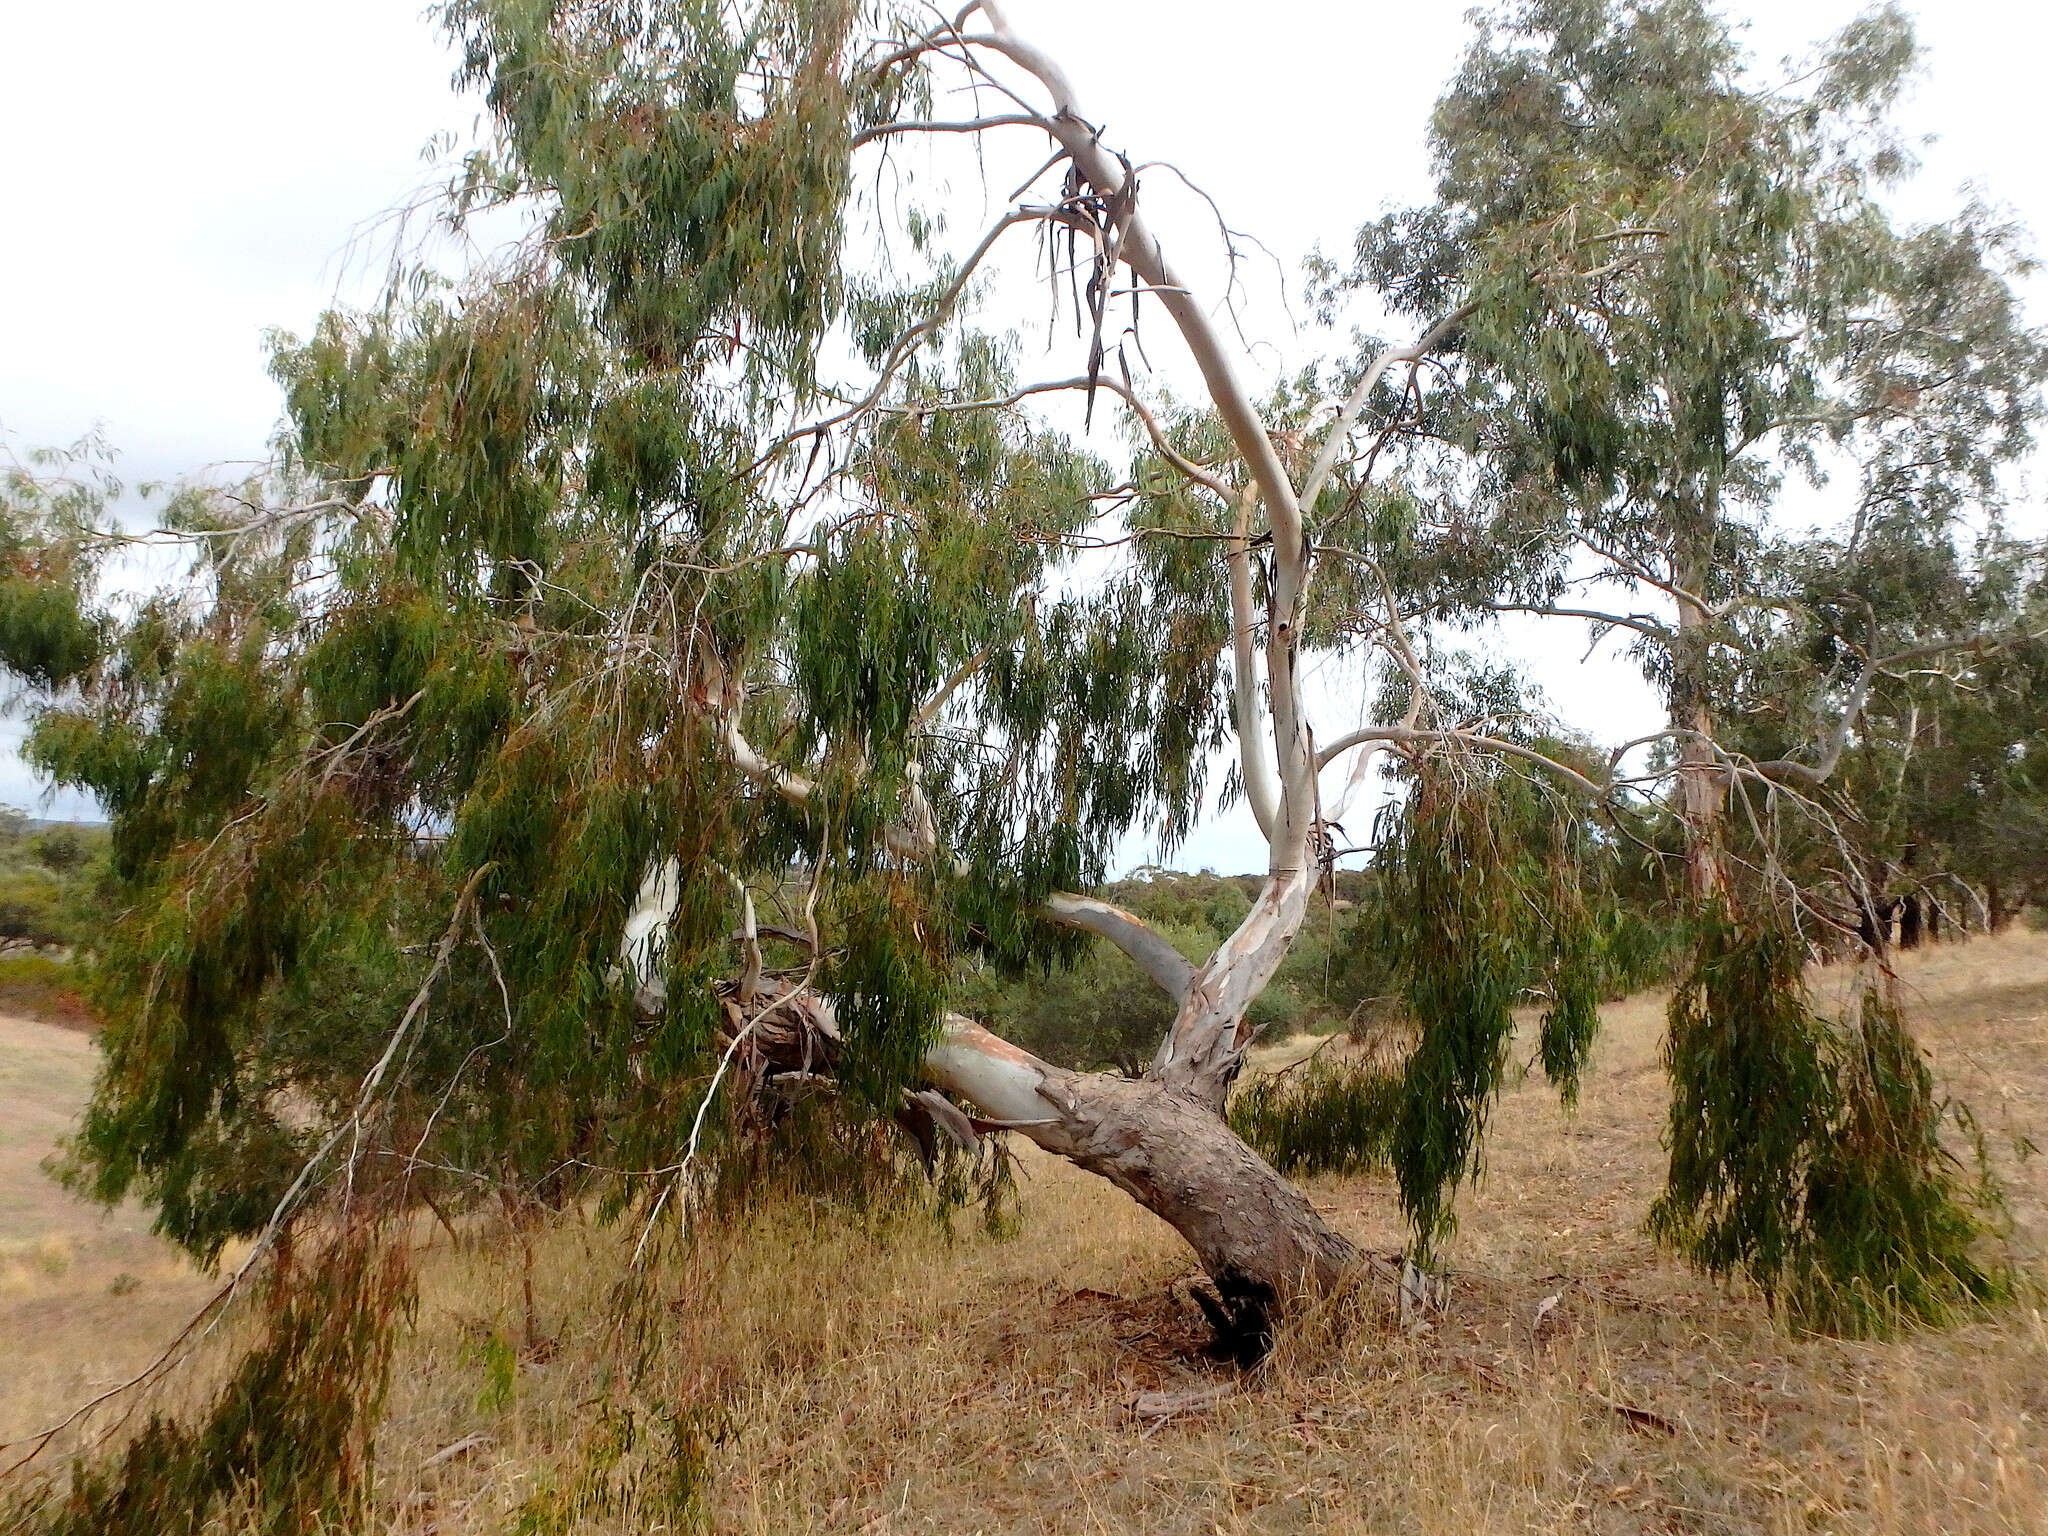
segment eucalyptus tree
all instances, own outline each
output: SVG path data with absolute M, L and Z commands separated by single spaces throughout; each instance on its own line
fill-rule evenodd
M 77 606 L 87 562 L 61 567 L 82 649 L 9 657 L 58 693 L 35 724 L 36 759 L 108 806 L 123 919 L 99 966 L 108 1063 L 77 1143 L 77 1176 L 102 1197 L 145 1192 L 170 1233 L 209 1256 L 234 1234 L 274 1235 L 311 1201 L 603 1200 L 654 1218 L 693 1207 L 719 1144 L 873 1153 L 900 1120 L 933 1152 L 1009 1130 L 1112 1181 L 1183 1234 L 1215 1283 L 1208 1312 L 1232 1348 L 1263 1348 L 1275 1306 L 1338 1282 L 1358 1255 L 1222 1115 L 1254 1037 L 1248 1010 L 1284 960 L 1334 848 L 1322 777 L 1400 753 L 1414 794 L 1388 849 L 1411 919 L 1399 973 L 1421 1023 L 1393 1153 L 1424 1240 L 1443 1230 L 1446 1188 L 1468 1170 L 1531 966 L 1553 977 L 1545 1063 L 1569 1083 L 1592 1022 L 1575 818 L 1558 794 L 1611 799 L 1609 774 L 1532 722 L 1497 683 L 1443 676 L 1412 597 L 1432 569 L 1469 598 L 1557 582 L 1582 525 L 1653 575 L 1650 532 L 1685 531 L 1660 585 L 1696 612 L 1671 630 L 1690 784 L 1704 782 L 1697 676 L 1722 572 L 1724 487 L 1753 485 L 1709 408 L 1723 377 L 1691 357 L 1757 347 L 1791 307 L 1814 331 L 1767 401 L 1911 443 L 1967 426 L 1917 373 L 1923 408 L 1879 421 L 1818 384 L 1920 356 L 1925 315 L 1879 327 L 1775 298 L 1790 280 L 1774 265 L 1666 348 L 1648 305 L 1611 305 L 1618 362 L 1549 300 L 1712 265 L 1758 146 L 1808 172 L 1850 165 L 1821 130 L 1738 92 L 1675 99 L 1667 48 L 1601 44 L 1598 155 L 1671 130 L 1715 169 L 1689 181 L 1674 150 L 1636 177 L 1645 205 L 1591 208 L 1586 228 L 1527 194 L 1494 151 L 1447 151 L 1446 209 L 1367 244 L 1372 274 L 1403 271 L 1414 336 L 1346 361 L 1342 397 L 1248 385 L 1240 343 L 1169 262 L 1146 217 L 1146 172 L 1114 150 L 1060 67 L 984 0 L 949 18 L 847 1 L 455 0 L 443 10 L 491 129 L 450 187 L 450 219 L 509 218 L 524 237 L 459 281 L 411 271 L 370 311 L 331 314 L 275 356 L 288 407 L 284 463 L 260 484 L 177 500 L 161 534 L 196 550 L 187 579 L 120 620 Z M 1119 947 L 1166 997 L 1171 1018 L 1141 1078 L 1059 1069 L 948 1009 L 959 957 L 1019 968 L 1060 962 L 1090 937 Z M 1194 962 L 1135 916 L 1089 895 L 1125 836 L 1183 837 L 1220 748 L 1268 848 L 1262 886 L 1229 937 Z M 1045 157 L 999 216 L 954 241 L 948 209 L 856 195 L 905 140 L 1027 136 Z M 1014 248 L 1039 251 L 1079 330 L 1074 363 L 1030 377 L 1014 346 L 970 328 L 971 303 Z M 1304 668 L 1341 651 L 1390 676 L 1385 718 L 1359 730 L 1315 729 Z M 1051 395 L 1125 414 L 1136 450 L 1115 470 L 1030 414 Z M 1759 190 L 1773 252 L 1836 230 L 1846 197 Z M 1859 44 L 1822 75 L 1807 114 L 1823 125 L 1882 96 Z M 1183 348 L 1204 398 L 1180 403 L 1145 385 L 1138 336 Z M 14 523 L 40 574 L 93 536 L 29 506 Z M 1473 498 L 1447 545 L 1408 516 L 1441 483 Z M 1629 178 L 1551 149 L 1546 187 L 1625 186 Z M 1580 493 L 1627 467 L 1653 505 Z M 1478 103 L 1495 55 L 1483 46 L 1452 100 Z M 1485 530 L 1518 568 L 1465 570 Z M 1403 450 L 1451 437 L 1457 467 Z M 1925 259 L 1975 249 L 1940 233 Z M 1463 392 L 1428 386 L 1439 357 Z
M 1895 9 L 1876 10 L 1847 29 L 1793 79 L 1755 82 L 1727 26 L 1697 0 L 1613 5 L 1531 0 L 1485 26 L 1432 120 L 1437 200 L 1365 226 L 1349 271 L 1324 263 L 1316 286 L 1330 310 L 1363 287 L 1409 316 L 1466 315 L 1458 348 L 1378 403 L 1402 419 L 1406 496 L 1385 502 L 1374 546 L 1413 623 L 1527 613 L 1621 635 L 1668 703 L 1667 729 L 1616 750 L 1612 768 L 1652 747 L 1636 785 L 1664 788 L 1682 829 L 1682 870 L 1700 951 L 1671 1008 L 1671 1175 L 1652 1227 L 1709 1267 L 1798 1282 L 1817 1312 L 1857 1319 L 1898 1301 L 1923 1315 L 1984 1286 L 1936 1136 L 1941 1103 L 1881 983 L 1858 1021 L 1826 1021 L 1803 998 L 1804 930 L 1854 929 L 1872 899 L 1836 771 L 1869 732 L 1865 709 L 1903 673 L 2038 637 L 2042 615 L 2011 603 L 1890 602 L 1878 621 L 1834 622 L 1865 576 L 1882 579 L 1872 543 L 1931 557 L 2000 507 L 2004 469 L 2030 447 L 2047 353 L 2023 321 L 2010 279 L 2023 264 L 2014 233 L 1974 206 L 1947 224 L 1898 228 L 1879 199 L 1911 163 L 1886 119 L 1916 56 L 1909 27 Z M 1830 588 L 1791 590 L 1783 503 L 1789 478 L 1851 473 L 1855 506 Z M 1772 710 L 1766 729 L 1739 717 L 1748 705 Z M 1821 855 L 1799 865 L 1788 838 Z
M 1886 117 L 1917 57 L 1908 23 L 1889 6 L 1859 19 L 1792 80 L 1755 82 L 1726 24 L 1696 0 L 1624 6 L 1532 0 L 1484 28 L 1432 121 L 1438 199 L 1363 227 L 1349 272 L 1324 264 L 1319 288 L 1328 305 L 1365 286 L 1405 313 L 1435 317 L 1461 298 L 1472 308 L 1446 387 L 1415 399 L 1414 436 L 1449 441 L 1436 457 L 1465 472 L 1476 450 L 1482 472 L 1448 475 L 1400 534 L 1408 586 L 1423 611 L 1455 617 L 1514 612 L 1568 620 L 1623 637 L 1665 695 L 1689 885 L 1703 899 L 1725 888 L 1720 841 L 1729 787 L 1824 783 L 1875 679 L 1890 666 L 2005 637 L 1924 607 L 1894 654 L 1844 633 L 1847 654 L 1829 657 L 1821 703 L 1782 760 L 1732 765 L 1716 735 L 1745 658 L 1780 635 L 1782 585 L 1775 574 L 1787 480 L 1847 472 L 1856 481 L 1851 548 L 1884 522 L 1911 524 L 1932 542 L 2002 502 L 2001 469 L 2029 449 L 2045 366 L 2041 338 L 2026 328 L 2009 279 L 2026 264 L 2014 231 L 1974 205 L 1949 223 L 1901 230 L 1878 199 L 1911 165 Z
M 2011 898 L 2042 879 L 2040 779 L 2042 645 L 2036 636 L 2048 626 L 2040 546 L 2015 539 L 1995 522 L 1965 542 L 1936 520 L 1890 514 L 1860 519 L 1843 537 L 1809 536 L 1782 542 L 1770 559 L 1781 606 L 1776 635 L 1758 644 L 1736 675 L 1727 746 L 1760 764 L 1781 761 L 1798 742 L 1822 738 L 1831 816 L 1824 837 L 1811 825 L 1781 850 L 1786 862 L 1801 866 L 1808 896 L 1870 948 L 1883 949 L 1896 919 L 1899 944 L 1911 947 L 1944 914 L 1961 926 L 2003 926 Z M 1845 678 L 1856 692 L 1853 720 L 1829 698 Z M 1968 647 L 1926 637 L 1975 631 L 1987 640 Z M 1856 868 L 1846 881 L 1839 866 L 1845 851 Z M 1885 667 L 1869 668 L 1870 656 L 1893 657 Z
M 283 464 L 262 484 L 180 498 L 159 535 L 198 550 L 186 579 L 123 622 L 86 613 L 102 643 L 51 668 L 32 751 L 52 776 L 96 792 L 111 812 L 124 918 L 100 965 L 108 1064 L 78 1140 L 76 1176 L 104 1198 L 144 1191 L 173 1235 L 209 1256 L 231 1235 L 274 1233 L 322 1189 L 342 1200 L 607 1199 L 653 1216 L 690 1207 L 719 1139 L 741 1131 L 865 1148 L 900 1119 L 931 1149 L 1008 1129 L 1111 1180 L 1181 1232 L 1216 1284 L 1209 1313 L 1231 1348 L 1261 1348 L 1275 1305 L 1335 1283 L 1356 1261 L 1352 1245 L 1228 1126 L 1221 1111 L 1254 1037 L 1247 1013 L 1290 949 L 1330 850 L 1301 670 L 1314 649 L 1377 649 L 1410 681 L 1408 717 L 1362 748 L 1479 742 L 1433 722 L 1416 650 L 1397 624 L 1351 612 L 1355 576 L 1317 596 L 1314 510 L 1354 496 L 1364 471 L 1351 434 L 1379 376 L 1442 343 L 1454 318 L 1375 355 L 1325 431 L 1301 398 L 1255 396 L 1236 340 L 1171 265 L 1147 221 L 1139 170 L 1112 148 L 1058 65 L 985 0 L 950 18 L 840 0 L 570 5 L 457 0 L 443 10 L 491 129 L 450 187 L 448 217 L 513 221 L 526 236 L 458 283 L 409 271 L 371 311 L 333 314 L 275 356 L 288 407 Z M 947 1009 L 962 954 L 1012 968 L 1059 962 L 1092 936 L 1118 946 L 1165 996 L 1170 1020 L 1141 1078 L 1056 1068 Z M 1229 936 L 1196 962 L 1134 916 L 1086 893 L 1134 830 L 1173 844 L 1201 807 L 1209 753 L 1234 739 L 1236 776 L 1270 851 L 1261 889 Z M 985 229 L 949 245 L 944 210 L 855 195 L 907 139 L 1032 135 L 1044 164 Z M 969 304 L 1012 248 L 1041 251 L 1079 321 L 1075 360 L 1052 379 L 1019 375 L 1014 346 L 970 328 Z M 1127 414 L 1137 451 L 1121 473 L 1042 426 L 1028 409 L 1055 393 Z M 1140 386 L 1139 326 L 1154 349 L 1176 337 L 1207 397 L 1192 407 Z M 1430 1166 L 1456 1174 L 1471 1147 L 1470 1114 L 1422 1127 L 1451 1141 Z M 82 547 L 80 530 L 26 518 L 47 548 Z M 983 116 L 935 116 L 963 85 Z

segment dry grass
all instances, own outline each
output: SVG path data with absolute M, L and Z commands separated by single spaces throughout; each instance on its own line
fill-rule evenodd
M 98 1059 L 91 1038 L 82 1030 L 0 1015 L 0 1442 L 60 1418 L 79 1402 L 141 1368 L 200 1303 L 211 1287 L 177 1252 L 150 1234 L 148 1213 L 130 1205 L 109 1213 L 75 1198 L 42 1171 L 88 1095 Z
M 776 1198 L 737 1228 L 705 1233 L 659 1270 L 660 1334 L 648 1373 L 632 1387 L 605 1297 L 625 1266 L 618 1232 L 568 1224 L 541 1240 L 534 1278 L 544 1341 L 525 1348 L 520 1277 L 496 1246 L 427 1251 L 418 1328 L 403 1348 L 380 1452 L 380 1519 L 394 1533 L 676 1529 L 671 1422 L 698 1446 L 715 1529 L 752 1532 L 1327 1531 L 2038 1532 L 2048 1529 L 2048 1324 L 2038 1292 L 1960 1329 L 1869 1345 L 1788 1335 L 1750 1294 L 1709 1285 L 1657 1256 L 1639 1229 L 1660 1174 L 1662 1000 L 1638 997 L 1612 1008 L 1574 1119 L 1537 1080 L 1509 1092 L 1493 1116 L 1486 1181 L 1463 1196 L 1448 1309 L 1415 1333 L 1396 1327 L 1384 1288 L 1342 1299 L 1290 1337 L 1277 1357 L 1212 1409 L 1148 1427 L 1127 1408 L 1137 1391 L 1233 1378 L 1200 1358 L 1198 1322 L 1176 1287 L 1189 1262 L 1174 1234 L 1102 1183 L 1044 1158 L 1027 1159 L 1024 1235 L 1006 1243 L 905 1213 L 861 1226 Z M 2014 1249 L 2034 1274 L 2048 1234 L 2048 1174 L 2012 1154 L 2014 1136 L 2048 1132 L 2048 936 L 2014 934 L 1907 959 L 1917 1025 L 1951 1088 L 1978 1108 L 2014 1197 Z M 0 1360 L 66 1345 L 112 1359 L 114 1339 L 148 1337 L 167 1272 L 126 1298 L 73 1286 L 27 1265 L 43 1314 L 0 1300 Z M 1402 1236 L 1382 1180 L 1318 1182 L 1314 1198 L 1366 1247 L 1392 1251 Z M 39 1417 L 50 1385 L 0 1371 L 0 1423 Z M 8 1162 L 0 1202 L 18 1200 L 20 1168 Z M 434 1453 L 475 1436 L 469 1450 L 423 1468 Z M 27 1140 L 10 1117 L 0 1157 Z M 74 1245 L 70 1275 L 102 1261 Z

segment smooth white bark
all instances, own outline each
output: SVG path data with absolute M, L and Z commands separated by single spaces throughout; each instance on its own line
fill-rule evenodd
M 1187 996 L 1196 968 L 1168 940 L 1135 915 L 1100 899 L 1057 891 L 1046 898 L 1041 910 L 1053 921 L 1106 938 L 1123 950 L 1141 970 L 1178 1002 Z

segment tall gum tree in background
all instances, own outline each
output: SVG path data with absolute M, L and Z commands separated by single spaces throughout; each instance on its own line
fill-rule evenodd
M 2047 626 L 2033 554 L 2001 534 L 2002 471 L 2029 448 L 2045 366 L 2041 339 L 2023 325 L 2009 279 L 2024 266 L 2011 231 L 1974 206 L 1950 224 L 1900 230 L 1875 199 L 1910 163 L 1884 120 L 1916 57 L 1908 24 L 1890 8 L 1859 19 L 1786 84 L 1753 84 L 1723 22 L 1694 3 L 1606 6 L 1533 0 L 1483 30 L 1432 122 L 1438 200 L 1364 227 L 1350 271 L 1322 266 L 1324 300 L 1367 286 L 1409 315 L 1470 306 L 1460 345 L 1433 392 L 1410 396 L 1417 424 L 1393 570 L 1411 623 L 1527 613 L 1624 635 L 1669 704 L 1668 729 L 1613 751 L 1609 771 L 1654 748 L 1643 783 L 1668 784 L 1700 955 L 1672 1006 L 1671 1175 L 1652 1225 L 1709 1268 L 1745 1268 L 1768 1288 L 1805 1262 L 1892 1297 L 1977 1288 L 1935 1145 L 1940 1103 L 1881 983 L 1857 1025 L 1835 1032 L 1795 996 L 1806 937 L 1861 933 L 1882 960 L 1886 869 L 1870 848 L 1889 790 L 1831 784 L 1844 759 L 1899 758 L 1895 720 L 1868 718 L 1873 696 L 1896 702 L 1916 672 L 1945 701 L 1984 678 L 1986 655 L 2017 650 L 2005 671 L 2023 678 Z M 1799 533 L 1780 509 L 1789 477 L 1854 476 L 1851 524 L 1839 540 Z M 1886 1172 L 1845 1146 L 1914 1148 Z
M 1414 898 L 1407 994 L 1424 1028 L 1402 1130 L 1403 1196 L 1431 1235 L 1500 1079 L 1518 986 L 1501 914 L 1543 910 L 1544 949 L 1572 969 L 1571 837 L 1511 826 L 1516 795 L 1543 825 L 1641 791 L 1440 672 L 1429 628 L 1480 608 L 1568 610 L 1579 550 L 1677 603 L 1677 618 L 1596 615 L 1639 633 L 1671 691 L 1692 880 L 1718 888 L 1715 825 L 1732 762 L 1714 740 L 1715 646 L 1733 630 L 1754 540 L 1728 510 L 1766 495 L 1755 446 L 1835 433 L 1903 497 L 1983 479 L 2022 440 L 2032 343 L 2018 331 L 1980 224 L 1896 237 L 1869 205 L 1853 148 L 1911 51 L 1889 19 L 1851 31 L 1815 75 L 1776 94 L 1743 89 L 1720 28 L 1694 5 L 1535 7 L 1476 50 L 1438 118 L 1443 205 L 1369 231 L 1360 272 L 1415 318 L 1412 335 L 1343 360 L 1332 399 L 1307 380 L 1255 396 L 1233 335 L 1172 268 L 1145 218 L 1145 171 L 1114 150 L 1060 68 L 987 0 L 950 19 L 839 0 L 761 0 L 737 6 L 458 0 L 444 14 L 493 129 L 450 190 L 455 222 L 510 209 L 527 233 L 460 284 L 410 271 L 374 311 L 332 315 L 276 354 L 289 408 L 285 462 L 261 484 L 172 502 L 162 534 L 198 551 L 189 578 L 120 624 L 86 604 L 90 523 L 77 505 L 17 500 L 18 574 L 50 597 L 13 627 L 9 658 L 60 694 L 35 725 L 37 761 L 107 805 L 125 916 L 100 965 L 108 1063 L 78 1142 L 78 1177 L 104 1198 L 146 1193 L 170 1233 L 204 1255 L 310 1208 L 472 1197 L 688 1210 L 715 1148 L 749 1141 L 870 1154 L 898 1120 L 935 1148 L 1009 1130 L 1110 1180 L 1185 1236 L 1215 1285 L 1205 1304 L 1226 1345 L 1255 1354 L 1279 1305 L 1338 1283 L 1359 1256 L 1223 1117 L 1252 1038 L 1246 1011 L 1283 961 L 1333 849 L 1322 779 L 1393 755 L 1416 788 L 1391 868 Z M 1172 1001 L 1175 1016 L 1142 1078 L 1064 1071 L 947 1011 L 948 981 L 964 956 L 1015 969 L 1058 962 L 1091 937 L 1119 946 Z M 1090 890 L 1133 828 L 1177 841 L 1202 805 L 1207 757 L 1223 746 L 1270 853 L 1259 892 L 1236 930 L 1199 963 Z M 1044 162 L 992 224 L 949 243 L 946 210 L 856 195 L 902 140 L 986 135 L 1034 139 Z M 1038 379 L 967 319 L 997 252 L 1036 250 L 1079 331 L 1074 364 Z M 1391 679 L 1382 719 L 1355 731 L 1316 730 L 1301 679 L 1316 652 L 1368 657 Z M 1029 413 L 1052 394 L 1125 415 L 1136 449 L 1122 472 L 1078 450 Z M 1185 347 L 1206 397 L 1181 404 L 1143 386 L 1140 340 Z M 1591 998 L 1574 984 L 1556 1065 L 1567 1078 L 1590 1033 Z
M 1801 622 L 1778 575 L 1790 547 L 1772 519 L 1789 477 L 1847 471 L 1857 479 L 1851 553 L 1886 527 L 1944 546 L 1966 514 L 2001 506 L 2000 469 L 2028 450 L 2045 366 L 2041 340 L 2024 326 L 2008 278 L 2024 264 L 2012 231 L 1975 206 L 1951 224 L 1898 230 L 1875 199 L 1911 162 L 1883 120 L 1916 58 L 1909 26 L 1895 9 L 1877 10 L 1848 29 L 1799 78 L 1779 87 L 1751 83 L 1725 24 L 1698 4 L 1604 6 L 1535 0 L 1483 32 L 1433 119 L 1438 200 L 1364 227 L 1351 271 L 1323 270 L 1326 297 L 1369 285 L 1401 312 L 1433 316 L 1461 298 L 1475 306 L 1435 426 L 1452 439 L 1459 469 L 1476 448 L 1484 471 L 1453 480 L 1414 538 L 1410 584 L 1422 614 L 1531 613 L 1624 633 L 1667 698 L 1689 887 L 1702 900 L 1725 891 L 1721 833 L 1732 781 L 1817 786 L 1830 776 L 1874 681 L 1890 668 L 2028 636 L 2020 614 L 1978 629 L 1967 612 L 1924 605 L 1890 647 L 1851 633 L 1806 717 L 1799 758 L 1732 764 L 1717 734 L 1743 657 Z

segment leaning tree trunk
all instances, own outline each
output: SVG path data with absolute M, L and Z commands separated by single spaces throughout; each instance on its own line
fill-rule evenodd
M 1174 1228 L 1191 1245 L 1216 1288 L 1216 1297 L 1200 1297 L 1224 1347 L 1241 1357 L 1257 1357 L 1270 1342 L 1274 1314 L 1303 1297 L 1327 1292 L 1357 1261 L 1353 1246 L 1324 1222 L 1307 1199 L 1236 1134 L 1213 1106 L 1153 1080 L 1074 1072 L 1051 1065 L 959 1016 L 951 1016 L 942 1039 L 927 1055 L 928 1072 L 939 1086 L 982 1108 L 992 1125 L 1016 1129 L 1042 1148 L 1110 1181 Z
M 984 1131 L 1009 1130 L 1111 1182 L 1175 1229 L 1189 1243 L 1216 1289 L 1213 1297 L 1196 1293 L 1217 1332 L 1219 1348 L 1241 1360 L 1255 1360 L 1270 1344 L 1275 1317 L 1303 1298 L 1328 1293 L 1358 1261 L 1353 1246 L 1324 1222 L 1309 1201 L 1233 1131 L 1215 1106 L 1154 1079 L 1076 1072 L 1044 1061 L 960 1015 L 948 1015 L 924 1062 L 928 1082 L 976 1111 L 966 1116 L 934 1094 L 914 1095 L 905 1108 L 938 1115 L 964 1140 Z M 727 992 L 729 1016 L 740 1022 L 757 1073 L 831 1071 L 844 1044 L 830 999 L 768 981 L 749 997 L 744 981 Z

